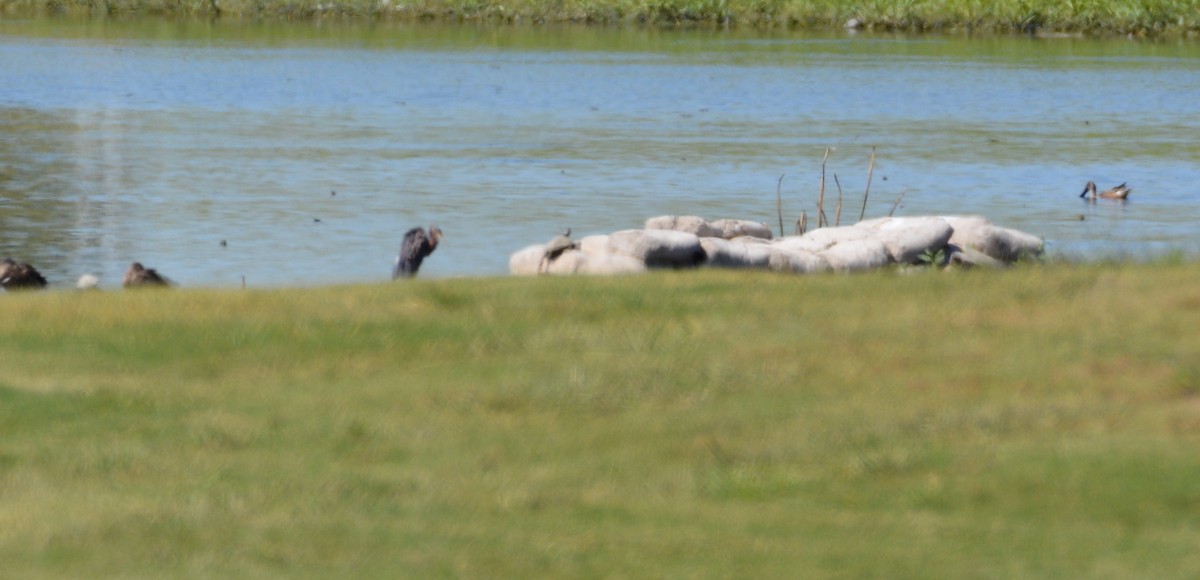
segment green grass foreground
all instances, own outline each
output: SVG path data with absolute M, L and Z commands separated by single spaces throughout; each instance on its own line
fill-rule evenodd
M 10 577 L 735 577 L 739 578 L 910 577 L 1197 578 L 1200 565 L 1200 268 L 1194 262 L 1139 265 L 1020 267 L 1009 271 L 802 277 L 715 271 L 661 273 L 637 277 L 426 280 L 386 285 L 287 290 L 198 290 L 0 295 L 0 558 Z
M 400 20 L 433 20 L 509 22 L 561 22 L 741 25 L 763 28 L 839 28 L 854 17 L 869 29 L 917 31 L 950 30 L 993 31 L 1029 31 L 1042 30 L 1106 34 L 1173 35 L 1200 33 L 1200 0 L 1007 0 L 986 2 L 975 0 L 703 0 L 0 0 L 0 11 L 33 10 L 56 12 L 85 12 L 104 15 L 139 14 L 305 18 L 343 17 Z

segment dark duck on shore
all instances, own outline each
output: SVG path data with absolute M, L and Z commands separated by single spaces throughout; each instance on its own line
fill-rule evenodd
M 395 263 L 393 270 L 392 279 L 415 277 L 424 259 L 436 249 L 442 236 L 442 230 L 435 225 L 431 225 L 428 231 L 419 227 L 410 229 L 404 236 L 402 246 Z
M 140 262 L 133 262 L 125 274 L 123 280 L 123 287 L 128 288 L 159 287 L 168 287 L 172 285 L 169 279 L 162 276 L 154 269 L 145 268 Z
M 1093 181 L 1089 181 L 1086 185 L 1080 197 L 1092 200 L 1097 199 L 1110 199 L 1123 200 L 1127 199 L 1132 190 L 1126 183 L 1124 183 L 1099 193 L 1096 185 Z
M 44 289 L 47 285 L 47 281 L 34 267 L 27 263 L 18 262 L 6 257 L 0 264 L 0 284 L 6 291 L 36 289 Z

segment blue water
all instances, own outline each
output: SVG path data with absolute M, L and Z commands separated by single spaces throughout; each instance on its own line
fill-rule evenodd
M 675 214 L 747 218 L 777 226 L 774 192 L 782 174 L 786 230 L 802 209 L 814 217 L 823 152 L 831 146 L 826 194 L 829 217 L 837 194 L 834 173 L 846 194 L 842 223 L 858 219 L 872 145 L 878 155 L 866 217 L 886 214 L 903 193 L 896 215 L 975 214 L 1042 236 L 1055 256 L 1142 258 L 1175 251 L 1197 254 L 1200 187 L 1200 44 L 1070 39 L 774 35 L 581 28 L 459 28 L 400 26 L 113 23 L 102 26 L 67 20 L 2 21 L 0 33 L 0 253 L 33 262 L 59 287 L 90 271 L 115 286 L 128 262 L 138 260 L 192 286 L 315 285 L 386 280 L 403 231 L 415 225 L 438 224 L 447 236 L 420 272 L 423 277 L 504 275 L 509 253 L 571 227 L 579 235 L 639 226 L 647 216 Z M 1086 203 L 1076 197 L 1089 179 L 1105 188 L 1127 181 L 1135 188 L 1130 203 Z

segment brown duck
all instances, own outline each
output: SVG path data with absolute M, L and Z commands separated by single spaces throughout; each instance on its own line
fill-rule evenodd
M 31 289 L 41 289 L 47 287 L 47 281 L 34 267 L 27 263 L 16 262 L 10 258 L 5 258 L 0 264 L 0 286 L 9 291 Z
M 145 268 L 140 262 L 133 262 L 125 274 L 123 280 L 123 287 L 128 288 L 153 287 L 168 287 L 172 285 L 170 281 L 161 275 L 154 269 Z
M 1098 193 L 1096 184 L 1092 181 L 1089 181 L 1080 196 L 1081 198 L 1096 199 L 1110 199 L 1125 200 L 1133 190 L 1124 183 L 1110 189 Z

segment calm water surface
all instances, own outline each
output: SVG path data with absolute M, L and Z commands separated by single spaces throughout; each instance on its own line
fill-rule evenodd
M 313 285 L 386 280 L 403 231 L 436 222 L 447 237 L 420 274 L 428 277 L 503 275 L 510 252 L 571 227 L 579 235 L 635 227 L 651 215 L 684 214 L 761 220 L 777 228 L 774 191 L 781 174 L 787 229 L 802 209 L 814 213 L 823 151 L 831 146 L 827 198 L 836 197 L 835 172 L 847 196 L 843 223 L 858 219 L 871 146 L 879 153 L 867 216 L 885 215 L 903 191 L 897 215 L 972 213 L 1043 236 L 1052 255 L 1075 257 L 1142 257 L 1177 251 L 1200 254 L 1200 44 L 1067 39 L 847 36 L 578 28 L 135 22 L 5 19 L 0 28 L 0 253 L 34 262 L 60 287 L 91 271 L 113 287 L 130 261 L 139 260 L 190 286 Z M 1089 204 L 1076 198 L 1089 179 L 1106 188 L 1127 180 L 1135 189 L 1131 202 Z

